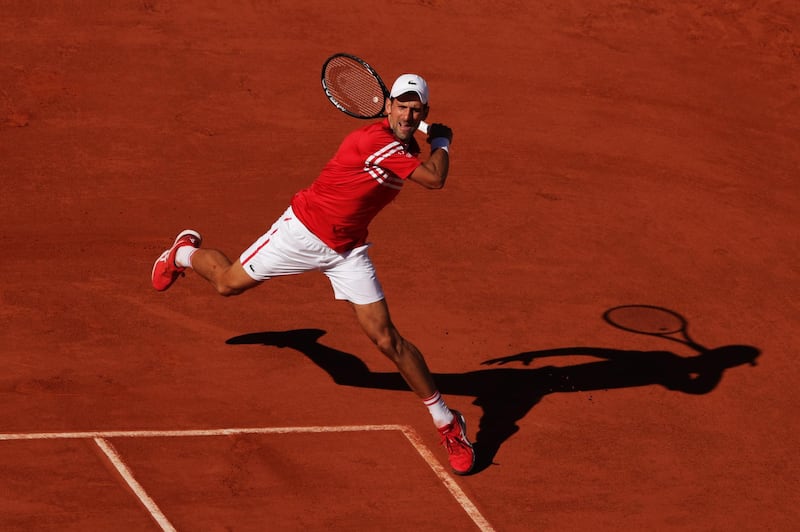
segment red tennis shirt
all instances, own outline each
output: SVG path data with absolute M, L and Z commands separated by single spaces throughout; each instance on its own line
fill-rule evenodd
M 406 180 L 421 163 L 419 157 L 420 147 L 414 138 L 405 143 L 396 138 L 389 126 L 388 120 L 384 119 L 354 131 L 345 138 L 333 157 L 309 187 L 295 194 L 291 203 L 292 209 L 299 220 L 313 233 L 330 247 L 340 253 L 362 245 L 366 243 L 369 223 L 401 190 Z

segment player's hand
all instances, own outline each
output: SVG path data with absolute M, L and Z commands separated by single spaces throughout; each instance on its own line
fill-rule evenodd
M 452 129 L 443 124 L 435 123 L 430 125 L 428 132 L 428 138 L 427 140 L 429 144 L 433 139 L 438 138 L 447 138 L 448 143 L 452 143 L 453 134 Z

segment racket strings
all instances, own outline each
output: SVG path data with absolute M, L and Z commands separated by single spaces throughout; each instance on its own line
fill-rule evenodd
M 382 114 L 384 105 L 384 94 L 382 86 L 376 77 L 361 64 L 346 57 L 336 57 L 326 65 L 324 76 L 325 86 L 330 97 L 334 99 L 351 114 L 363 117 L 375 117 Z

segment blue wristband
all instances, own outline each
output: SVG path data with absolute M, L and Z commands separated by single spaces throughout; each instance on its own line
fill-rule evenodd
M 431 150 L 432 152 L 438 149 L 442 149 L 449 153 L 449 148 L 450 142 L 448 138 L 442 137 L 438 137 L 431 140 Z

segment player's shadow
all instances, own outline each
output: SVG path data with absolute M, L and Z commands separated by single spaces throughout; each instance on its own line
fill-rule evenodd
M 476 462 L 475 473 L 491 465 L 501 445 L 520 429 L 517 424 L 545 395 L 555 393 L 612 389 L 652 385 L 661 385 L 668 389 L 689 394 L 707 394 L 716 387 L 726 369 L 746 364 L 754 365 L 760 351 L 754 347 L 742 345 L 730 345 L 703 351 L 695 356 L 683 357 L 668 351 L 633 351 L 596 347 L 568 347 L 526 352 L 485 361 L 483 365 L 504 365 L 517 362 L 527 366 L 536 360 L 552 357 L 579 356 L 600 359 L 567 366 L 546 366 L 529 369 L 516 369 L 501 367 L 489 368 L 463 373 L 433 373 L 438 387 L 444 396 L 463 396 L 475 398 L 473 403 L 483 410 L 475 440 Z M 337 384 L 355 387 L 411 391 L 398 372 L 374 372 L 358 357 L 322 344 L 319 340 L 326 332 L 319 329 L 299 329 L 280 332 L 265 332 L 246 334 L 228 339 L 227 344 L 256 344 L 289 348 L 299 351 L 330 375 Z

